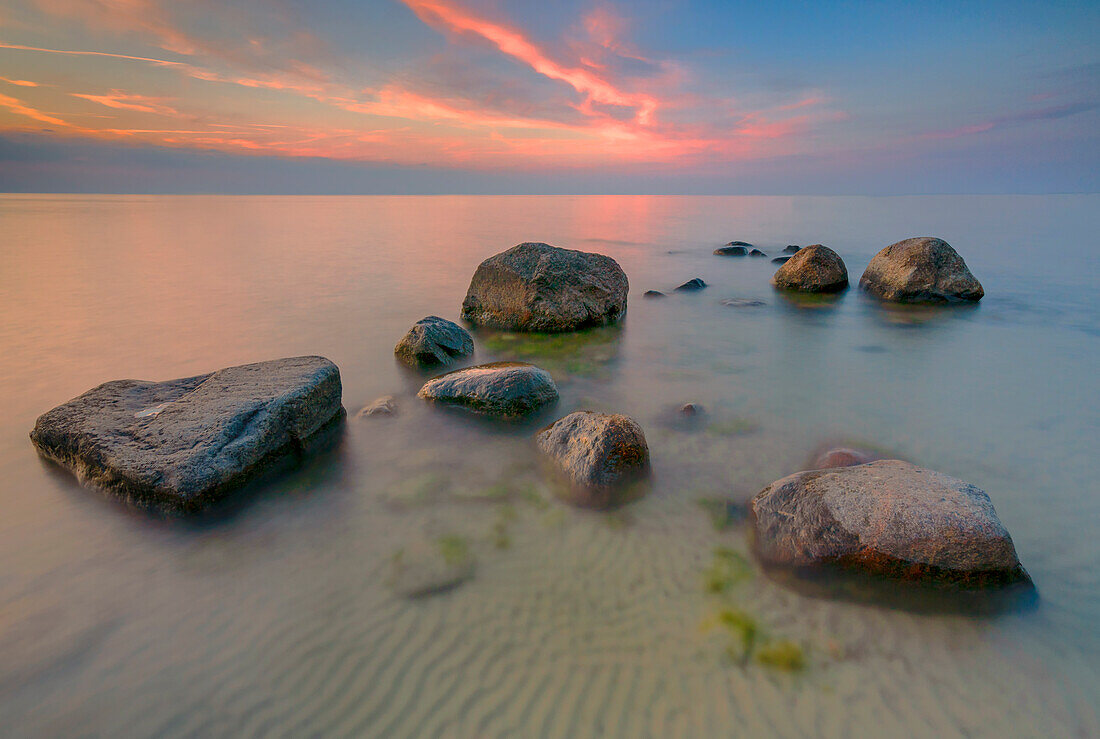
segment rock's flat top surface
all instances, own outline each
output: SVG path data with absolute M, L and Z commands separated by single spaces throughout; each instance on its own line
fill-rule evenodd
M 491 415 L 510 417 L 526 415 L 556 401 L 559 397 L 557 388 L 549 373 L 531 364 L 519 362 L 495 362 L 453 371 L 428 381 L 419 391 L 418 396 L 426 400 L 464 407 L 470 410 Z
M 475 271 L 462 308 L 462 317 L 472 323 L 507 330 L 537 332 L 561 332 L 616 322 L 626 313 L 629 284 L 626 275 L 615 260 L 604 255 L 559 248 L 542 243 L 527 242 L 487 259 Z
M 988 495 L 972 484 L 898 460 L 885 460 L 857 466 L 800 472 L 774 482 L 757 495 L 751 502 L 758 554 L 765 563 L 800 568 L 835 565 L 902 579 L 978 587 L 1029 581 L 1017 557 L 1011 537 L 998 518 Z
M 962 257 L 947 243 L 937 238 L 920 237 L 903 240 L 886 247 L 874 256 L 860 279 L 860 288 L 885 300 L 915 303 L 940 303 L 954 301 L 979 301 L 984 295 L 984 289 L 970 271 Z
M 30 436 L 40 452 L 72 470 L 82 481 L 100 486 L 134 500 L 187 510 L 206 507 L 273 459 L 288 454 L 300 454 L 318 431 L 343 417 L 340 373 L 335 365 L 323 357 L 296 357 L 233 367 L 205 375 L 162 382 L 123 380 L 108 382 L 40 416 Z
M 731 244 L 715 249 L 713 253 L 720 256 L 746 256 L 751 245 L 738 243 L 731 243 Z
M 469 332 L 454 322 L 435 316 L 428 316 L 413 325 L 395 347 L 395 355 L 402 361 L 411 366 L 418 367 L 431 367 L 446 364 L 458 358 L 470 355 L 474 350 L 473 340 Z
M 625 415 L 580 411 L 567 415 L 537 434 L 536 441 L 539 451 L 555 463 L 571 483 L 569 498 L 571 502 L 588 507 L 605 507 L 615 502 L 613 488 L 643 476 L 649 468 L 649 452 L 644 433 L 638 423 Z
M 777 270 L 772 280 L 773 285 L 778 289 L 816 293 L 838 292 L 848 287 L 848 273 L 840 256 L 834 250 L 819 244 L 801 248 Z

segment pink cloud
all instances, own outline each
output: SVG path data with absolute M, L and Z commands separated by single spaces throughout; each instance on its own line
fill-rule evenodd
M 127 110 L 170 116 L 178 116 L 179 112 L 170 106 L 166 105 L 161 98 L 125 93 L 119 90 L 113 90 L 108 95 L 97 95 L 78 93 L 70 93 L 70 95 L 116 109 Z

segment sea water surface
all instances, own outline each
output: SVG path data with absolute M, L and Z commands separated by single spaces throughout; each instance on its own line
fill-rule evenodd
M 0 196 L 0 716 L 7 736 L 853 736 L 1100 736 L 1100 416 L 1098 412 L 1100 196 L 982 197 L 181 197 Z M 768 483 L 803 467 L 815 446 L 835 440 L 863 443 L 971 482 L 988 491 L 1040 593 L 1037 605 L 990 614 L 927 611 L 793 590 L 755 567 L 721 594 L 705 587 L 716 557 L 750 553 L 743 525 L 715 526 L 707 500 L 746 501 Z M 174 379 L 237 364 L 300 354 L 323 354 L 341 367 L 348 416 L 381 394 L 396 396 L 396 417 L 349 420 L 336 447 L 292 474 L 258 487 L 224 512 L 198 520 L 170 520 L 125 508 L 39 458 L 27 437 L 37 415 L 109 379 Z M 614 256 L 630 277 L 629 313 L 619 327 L 545 339 L 475 330 L 476 360 L 528 359 L 551 371 L 562 393 L 556 409 L 527 425 L 497 425 L 427 407 L 414 395 L 423 379 L 394 363 L 393 345 L 413 322 L 429 314 L 457 320 L 469 279 L 483 258 L 531 239 Z M 844 257 L 853 285 L 876 250 L 918 234 L 940 236 L 956 247 L 987 291 L 976 308 L 889 310 L 852 289 L 835 301 L 793 301 L 772 292 L 770 260 L 712 257 L 712 249 L 733 239 L 750 241 L 774 257 L 787 244 L 825 243 Z M 537 466 L 531 434 L 541 424 L 581 407 L 627 413 L 642 423 L 651 447 L 654 480 L 646 497 L 612 512 L 581 511 L 555 501 Z M 477 560 L 473 578 L 447 593 L 410 601 L 393 593 L 394 554 L 423 538 L 463 542 Z M 762 641 L 797 644 L 803 669 L 738 658 L 738 633 L 720 626 L 723 611 L 752 620 Z M 705 423 L 679 426 L 671 410 L 688 401 L 705 407 Z M 694 276 L 710 287 L 646 301 L 644 290 L 669 290 Z M 760 299 L 762 307 L 727 308 L 726 298 Z

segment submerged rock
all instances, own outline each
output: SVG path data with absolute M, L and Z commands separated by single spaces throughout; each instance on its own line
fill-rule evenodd
M 612 323 L 619 320 L 627 310 L 628 278 L 615 260 L 603 255 L 559 248 L 542 243 L 524 243 L 487 259 L 477 268 L 462 306 L 462 317 L 473 323 L 505 330 L 553 333 Z
M 463 538 L 453 534 L 435 539 L 416 539 L 397 552 L 391 561 L 391 584 L 396 594 L 409 598 L 418 598 L 445 592 L 470 579 L 474 575 L 475 559 L 468 542 Z
M 751 243 L 738 240 L 727 242 L 726 246 L 733 246 L 750 247 L 754 246 Z
M 373 401 L 359 411 L 356 415 L 357 418 L 363 418 L 377 416 L 387 417 L 395 414 L 397 410 L 396 399 L 392 396 L 387 395 L 379 398 Z
M 30 438 L 42 454 L 72 470 L 83 482 L 99 486 L 130 500 L 184 510 L 195 510 L 207 507 L 273 461 L 284 457 L 301 458 L 323 434 L 346 416 L 341 403 L 341 381 L 338 367 L 324 357 L 306 356 L 242 365 L 195 377 L 159 382 L 121 380 L 105 383 L 39 417 Z
M 562 495 L 570 502 L 583 507 L 606 508 L 631 498 L 630 483 L 642 478 L 649 471 L 649 452 L 644 433 L 638 423 L 625 415 L 578 411 L 564 417 L 536 435 L 538 450 L 555 464 L 568 481 L 567 489 Z
M 699 404 L 690 402 L 679 406 L 678 413 L 684 416 L 693 417 L 703 413 L 703 408 Z
M 416 367 L 432 367 L 446 364 L 458 358 L 470 355 L 474 350 L 473 338 L 467 331 L 454 322 L 435 316 L 428 316 L 413 325 L 395 347 L 395 355 L 406 364 Z
M 678 291 L 696 291 L 701 290 L 707 287 L 707 284 L 700 278 L 694 278 L 686 282 L 675 288 Z
M 788 245 L 784 248 L 783 253 L 788 254 L 793 254 L 799 251 L 801 248 L 800 246 L 791 244 L 793 245 Z
M 764 257 L 768 256 L 761 250 L 755 248 L 749 251 L 748 255 L 754 257 Z
M 869 450 L 846 447 L 832 447 L 821 450 L 813 456 L 808 469 L 822 469 L 854 466 L 864 464 L 882 459 L 881 455 Z
M 714 255 L 725 256 L 746 256 L 748 253 L 748 248 L 750 245 L 734 242 L 729 245 L 724 246 L 714 250 Z
M 429 380 L 418 393 L 419 398 L 439 403 L 463 407 L 472 411 L 495 416 L 513 417 L 526 415 L 558 400 L 558 390 L 549 373 L 531 364 L 519 362 L 495 362 L 453 371 Z
M 789 256 L 782 256 L 771 259 L 772 263 L 783 264 L 787 262 L 791 257 Z
M 666 297 L 665 293 L 655 290 L 647 290 L 643 295 L 644 298 L 661 298 Z
M 723 306 L 735 308 L 749 308 L 762 307 L 766 305 L 766 302 L 761 300 L 744 298 L 730 298 L 720 301 Z
M 949 244 L 937 238 L 920 237 L 903 240 L 884 248 L 874 256 L 859 281 L 860 288 L 884 300 L 912 303 L 940 303 L 954 301 L 978 302 L 984 295 L 984 289 L 977 279 L 972 275 L 965 262 Z
M 1031 581 L 1018 560 L 1012 539 L 998 518 L 988 495 L 972 484 L 898 460 L 884 460 L 858 466 L 799 472 L 770 484 L 750 502 L 759 557 L 767 564 L 800 570 L 834 567 L 911 581 L 964 588 L 999 586 Z
M 821 293 L 838 292 L 848 287 L 848 276 L 846 268 L 840 256 L 834 251 L 818 243 L 801 249 L 776 271 L 771 283 L 778 289 L 802 292 Z

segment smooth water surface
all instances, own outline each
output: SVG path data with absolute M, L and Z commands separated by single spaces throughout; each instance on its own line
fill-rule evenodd
M 240 197 L 5 196 L 0 198 L 0 706 L 6 736 L 758 736 L 763 735 L 1100 736 L 1100 540 L 1098 196 L 853 198 L 511 197 Z M 852 599 L 802 596 L 755 568 L 721 594 L 704 587 L 718 552 L 748 553 L 743 526 L 715 527 L 702 501 L 725 497 L 743 503 L 770 481 L 803 467 L 813 448 L 832 439 L 867 444 L 977 484 L 989 493 L 1041 595 L 1037 606 L 984 616 L 912 611 Z M 199 521 L 166 520 L 124 508 L 38 458 L 27 436 L 37 415 L 106 380 L 178 378 L 240 363 L 301 354 L 323 354 L 340 365 L 349 416 L 381 394 L 397 397 L 395 418 L 349 419 L 338 446 L 297 472 L 254 490 L 227 512 Z M 423 379 L 396 366 L 392 347 L 410 324 L 429 314 L 456 320 L 469 279 L 481 259 L 527 239 L 610 254 L 630 276 L 629 312 L 621 327 L 550 339 L 476 331 L 477 361 L 528 358 L 552 372 L 563 397 L 548 417 L 505 427 L 426 407 L 414 395 Z M 771 291 L 771 260 L 712 257 L 713 248 L 737 238 L 776 256 L 785 244 L 825 243 L 845 258 L 853 284 L 878 248 L 914 235 L 937 235 L 956 246 L 988 294 L 973 308 L 887 310 L 852 289 L 835 301 L 793 301 Z M 531 434 L 538 425 L 580 407 L 629 413 L 645 427 L 654 462 L 653 484 L 645 498 L 612 512 L 583 512 L 556 502 L 536 463 Z M 448 592 L 414 601 L 393 594 L 394 554 L 424 538 L 464 542 L 477 560 L 473 579 Z M 804 669 L 737 659 L 736 633 L 717 625 L 724 611 L 753 621 L 763 641 L 797 644 Z M 645 289 L 668 290 L 694 276 L 711 285 L 699 293 L 642 300 Z M 677 426 L 671 409 L 690 400 L 708 409 L 699 425 Z M 762 299 L 763 307 L 726 308 L 725 298 Z

